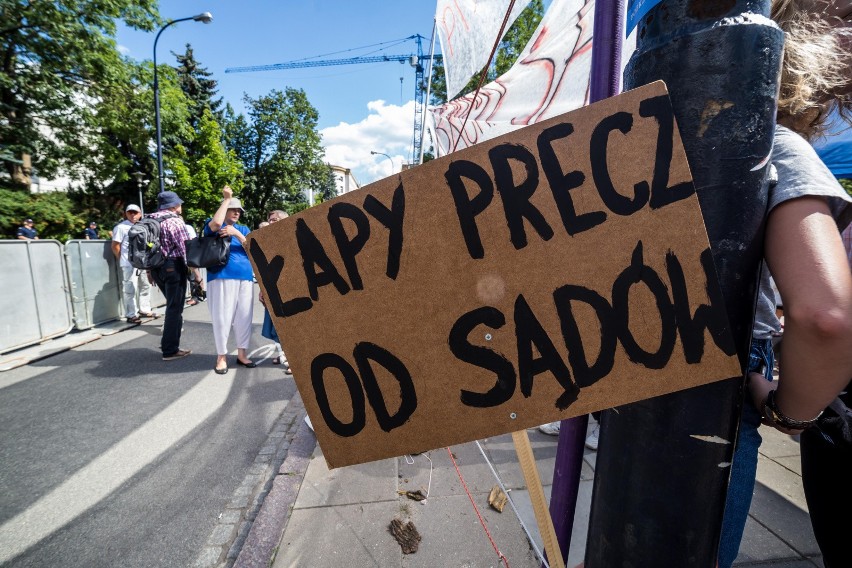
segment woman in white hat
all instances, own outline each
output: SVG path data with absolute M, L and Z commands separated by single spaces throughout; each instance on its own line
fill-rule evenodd
M 207 268 L 207 302 L 209 307 L 217 353 L 215 373 L 225 375 L 228 371 L 227 355 L 228 351 L 227 346 L 231 328 L 233 328 L 237 347 L 236 364 L 248 368 L 253 368 L 257 365 L 248 358 L 246 352 L 249 346 L 252 331 L 253 289 L 253 270 L 243 245 L 246 236 L 251 230 L 238 222 L 244 213 L 240 200 L 234 197 L 230 186 L 224 186 L 223 191 L 223 201 L 213 217 L 205 223 L 203 234 L 209 236 L 217 233 L 221 237 L 231 237 L 231 243 L 228 263 L 224 267 Z

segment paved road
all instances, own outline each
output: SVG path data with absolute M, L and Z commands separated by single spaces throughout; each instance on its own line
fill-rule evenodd
M 190 357 L 163 363 L 158 352 L 161 318 L 0 375 L 0 566 L 114 567 L 192 566 L 222 526 L 222 514 L 234 516 L 235 496 L 246 494 L 263 469 L 262 453 L 270 460 L 269 442 L 296 388 L 291 377 L 267 360 L 255 369 L 234 368 L 224 377 L 211 372 L 216 358 L 206 304 L 186 309 L 182 347 L 194 350 Z M 262 308 L 255 309 L 255 343 L 262 347 L 269 342 L 259 336 Z M 234 530 L 218 539 L 234 541 Z

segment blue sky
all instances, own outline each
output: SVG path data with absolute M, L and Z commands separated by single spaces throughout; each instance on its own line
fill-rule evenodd
M 256 97 L 275 89 L 290 87 L 304 89 L 311 104 L 319 111 L 319 127 L 324 140 L 327 161 L 351 169 L 362 186 L 392 173 L 390 161 L 383 156 L 370 154 L 371 150 L 388 154 L 398 172 L 403 161 L 408 161 L 413 131 L 414 109 L 414 70 L 410 65 L 393 62 L 226 74 L 225 68 L 278 63 L 322 55 L 325 60 L 377 53 L 380 43 L 390 44 L 414 34 L 424 35 L 423 50 L 428 54 L 435 8 L 435 2 L 409 0 L 358 2 L 347 0 L 242 0 L 160 0 L 160 14 L 165 19 L 177 19 L 208 11 L 214 16 L 210 25 L 191 21 L 176 23 L 161 34 L 157 47 L 158 63 L 176 64 L 172 52 L 183 53 L 187 42 L 192 45 L 196 59 L 211 72 L 219 84 L 219 96 L 241 111 L 243 94 Z M 127 55 L 138 60 L 152 59 L 155 32 L 147 33 L 121 28 L 117 36 L 118 47 Z M 388 54 L 408 54 L 417 51 L 414 41 L 406 41 L 382 51 Z

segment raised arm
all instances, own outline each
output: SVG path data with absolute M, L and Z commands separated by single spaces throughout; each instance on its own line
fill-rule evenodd
M 228 209 L 229 203 L 233 195 L 232 189 L 227 185 L 222 189 L 223 200 L 219 207 L 208 224 L 209 228 L 211 232 L 218 232 L 222 227 L 225 222 L 225 217 Z

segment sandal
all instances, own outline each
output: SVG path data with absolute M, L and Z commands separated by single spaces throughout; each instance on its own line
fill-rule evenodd
M 279 355 L 271 360 L 272 364 L 277 365 L 281 364 L 281 358 Z
M 138 316 L 132 316 L 134 317 L 129 317 L 127 318 L 127 322 L 133 324 L 141 324 L 142 322 L 141 318 Z

